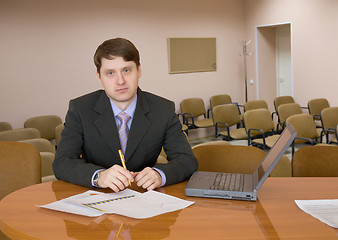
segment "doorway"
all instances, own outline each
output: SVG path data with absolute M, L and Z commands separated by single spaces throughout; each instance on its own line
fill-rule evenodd
M 256 41 L 257 83 L 257 99 L 262 99 L 268 102 L 270 111 L 274 111 L 273 103 L 274 97 L 288 95 L 293 96 L 293 81 L 292 66 L 291 23 L 280 24 L 261 26 L 256 26 Z

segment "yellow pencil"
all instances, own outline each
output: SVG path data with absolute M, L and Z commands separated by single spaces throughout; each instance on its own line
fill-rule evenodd
M 124 168 L 125 169 L 127 170 L 125 163 L 124 154 L 123 156 L 122 150 L 118 150 L 118 151 L 122 165 Z M 131 186 L 131 183 L 128 179 L 129 186 Z

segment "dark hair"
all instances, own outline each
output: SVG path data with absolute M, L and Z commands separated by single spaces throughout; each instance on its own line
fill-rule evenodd
M 97 72 L 100 73 L 101 65 L 101 59 L 104 58 L 112 60 L 114 56 L 115 57 L 121 57 L 126 61 L 134 61 L 137 67 L 138 68 L 140 64 L 140 58 L 139 53 L 137 49 L 133 43 L 126 39 L 122 38 L 116 38 L 114 39 L 110 39 L 105 41 L 100 45 L 98 47 L 94 55 L 94 62 L 97 69 Z

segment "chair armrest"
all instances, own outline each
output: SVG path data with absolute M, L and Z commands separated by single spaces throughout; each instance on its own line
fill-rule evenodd
M 262 129 L 258 129 L 252 128 L 250 129 L 249 129 L 247 134 L 248 136 L 248 146 L 252 145 L 251 144 L 251 137 L 250 135 L 251 131 L 257 131 L 261 132 L 261 134 L 263 137 L 263 142 L 265 146 L 265 140 L 264 131 Z
M 211 108 L 207 110 L 207 118 L 211 118 L 210 117 L 212 114 L 212 109 Z
M 226 125 L 227 130 L 229 138 L 230 136 L 230 129 L 228 124 L 224 122 L 216 122 L 215 127 L 215 135 L 217 138 L 220 134 L 219 133 L 219 129 L 218 131 L 219 125 L 223 124 L 221 125 Z
M 244 113 L 244 106 L 245 105 L 239 105 L 238 102 L 232 102 L 233 105 L 234 103 L 237 107 L 240 115 L 242 114 L 243 111 Z M 243 109 L 242 111 L 241 111 L 240 107 L 241 108 Z
M 193 114 L 189 113 L 183 113 L 184 119 L 185 119 L 185 123 L 188 127 L 190 125 L 188 121 L 188 118 L 191 118 L 192 123 L 191 124 L 193 127 L 195 125 L 194 121 L 194 117 Z

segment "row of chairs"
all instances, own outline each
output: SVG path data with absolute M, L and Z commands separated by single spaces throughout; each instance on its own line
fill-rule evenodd
M 338 107 L 327 107 L 328 103 L 326 99 L 314 99 L 310 101 L 308 105 L 309 113 L 302 112 L 304 108 L 297 104 L 291 96 L 286 96 L 275 98 L 274 104 L 277 112 L 270 113 L 266 101 L 262 100 L 249 101 L 243 106 L 244 110 L 244 115 L 240 110 L 238 104 L 231 103 L 231 98 L 227 95 L 219 95 L 211 97 L 210 101 L 212 108 L 206 113 L 203 100 L 199 98 L 184 99 L 181 103 L 181 114 L 183 117 L 183 125 L 186 132 L 191 129 L 206 127 L 215 127 L 215 137 L 222 136 L 224 140 L 241 139 L 248 139 L 248 145 L 258 144 L 264 147 L 271 147 L 279 136 L 276 134 L 282 131 L 290 116 L 300 115 L 291 119 L 287 122 L 297 125 L 298 139 L 306 140 L 312 144 L 316 144 L 318 141 L 322 142 L 322 138 L 325 134 L 328 143 L 337 141 Z M 322 129 L 316 129 L 315 120 L 320 119 Z M 277 114 L 278 122 L 273 122 L 274 114 Z M 330 135 L 337 135 L 333 139 L 333 141 L 329 141 Z M 199 120 L 194 116 L 205 116 Z M 256 139 L 259 135 L 262 139 Z M 237 127 L 242 124 L 243 128 Z M 232 128 L 235 124 L 237 128 Z M 225 131 L 220 130 L 225 127 Z
M 24 128 L 33 128 L 38 130 L 41 138 L 47 139 L 47 140 L 51 141 L 55 140 L 57 135 L 56 134 L 55 129 L 57 126 L 62 124 L 62 120 L 59 116 L 55 115 L 46 115 L 42 116 L 38 116 L 27 119 L 24 123 Z M 0 132 L 11 130 L 15 130 L 17 129 L 13 129 L 11 124 L 7 122 L 0 122 Z M 20 131 L 22 132 L 21 136 L 18 132 L 17 136 L 21 138 L 26 137 L 27 139 L 35 137 L 36 136 L 28 134 L 29 135 L 25 136 L 25 131 Z M 10 132 L 8 132 L 8 135 L 10 135 Z
M 59 116 L 53 115 L 47 115 L 30 118 L 26 120 L 24 124 L 24 128 L 13 129 L 11 124 L 7 122 L 0 122 L 0 142 L 6 141 L 7 142 L 18 142 L 27 144 L 31 145 L 37 149 L 40 154 L 41 162 L 40 160 L 41 178 L 42 182 L 50 181 L 55 179 L 52 164 L 54 160 L 55 156 L 55 149 L 61 137 L 61 132 L 63 128 L 62 120 Z

